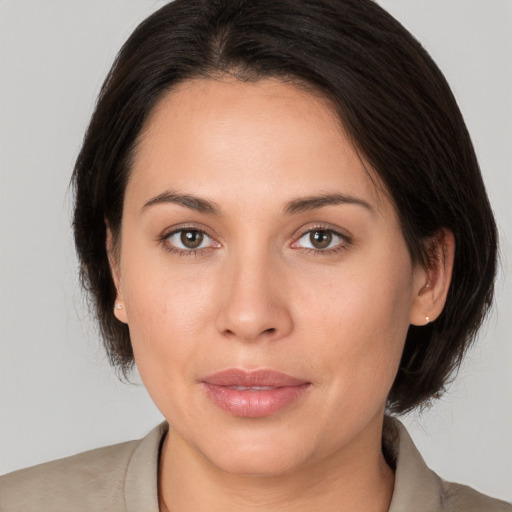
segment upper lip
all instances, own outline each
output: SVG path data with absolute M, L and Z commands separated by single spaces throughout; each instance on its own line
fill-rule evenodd
M 203 382 L 212 385 L 229 387 L 233 386 L 248 387 L 283 387 L 296 386 L 308 384 L 308 381 L 303 379 L 294 377 L 278 371 L 267 369 L 251 370 L 247 370 L 235 368 L 230 368 L 213 374 L 203 379 Z

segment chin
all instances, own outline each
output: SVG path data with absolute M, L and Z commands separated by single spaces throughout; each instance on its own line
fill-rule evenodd
M 211 464 L 222 471 L 231 475 L 261 477 L 272 477 L 283 476 L 294 471 L 302 465 L 307 457 L 307 452 L 297 435 L 292 434 L 288 429 L 283 429 L 279 432 L 274 434 L 268 431 L 238 433 L 230 436 L 222 435 L 222 440 L 205 440 L 203 451 L 201 446 L 196 446 Z M 283 440 L 283 432 L 286 436 Z
M 269 478 L 270 477 L 281 477 L 293 472 L 301 466 L 301 460 L 289 452 L 285 454 L 283 450 L 276 449 L 276 447 L 268 448 L 259 448 L 255 447 L 251 449 L 236 450 L 231 453 L 213 454 L 210 462 L 222 471 L 233 476 Z

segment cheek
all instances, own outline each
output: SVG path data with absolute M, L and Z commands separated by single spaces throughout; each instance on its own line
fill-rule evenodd
M 210 316 L 207 308 L 210 295 L 205 282 L 200 288 L 185 279 L 168 275 L 161 279 L 154 275 L 146 278 L 142 275 L 125 287 L 125 292 L 128 321 L 134 344 L 141 343 L 155 345 L 164 344 L 166 347 L 171 340 L 192 340 L 197 332 L 203 329 Z
M 167 419 L 172 417 L 179 425 L 183 407 L 180 400 L 191 401 L 189 394 L 190 386 L 194 384 L 195 369 L 198 363 L 198 356 L 201 352 L 200 340 L 204 338 L 204 330 L 210 323 L 210 314 L 207 307 L 212 300 L 208 300 L 208 286 L 197 287 L 194 281 L 180 277 L 179 273 L 168 273 L 164 275 L 144 271 L 125 283 L 127 317 L 136 365 L 145 386 L 156 405 Z
M 124 249 L 125 257 L 122 261 L 122 289 L 133 348 L 137 365 L 144 380 L 145 375 L 154 380 L 172 374 L 171 367 L 185 364 L 193 356 L 199 336 L 211 323 L 211 296 L 213 284 L 208 278 L 208 273 L 204 272 L 196 265 L 176 263 L 170 264 L 167 255 L 164 251 L 156 251 L 152 248 L 145 249 L 142 242 Z
M 378 259 L 373 266 L 361 261 L 361 272 L 332 274 L 328 286 L 319 286 L 320 279 L 303 282 L 301 314 L 299 329 L 310 333 L 308 338 L 315 340 L 315 349 L 311 356 L 314 365 L 323 366 L 323 373 L 337 384 L 338 400 L 342 397 L 353 404 L 361 399 L 383 401 L 386 396 L 396 374 L 409 324 L 412 292 L 412 276 L 408 271 L 410 264 L 408 257 L 394 261 L 395 266 Z M 400 272 L 394 272 L 392 268 L 397 268 Z

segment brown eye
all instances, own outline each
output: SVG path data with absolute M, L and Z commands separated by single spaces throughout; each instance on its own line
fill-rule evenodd
M 333 234 L 331 231 L 321 230 L 317 230 L 315 231 L 311 231 L 309 235 L 311 245 L 317 249 L 324 249 L 330 246 L 332 242 L 333 238 Z
M 181 230 L 180 240 L 184 247 L 188 249 L 195 249 L 199 247 L 202 243 L 204 239 L 204 235 L 201 231 L 195 230 Z
M 305 249 L 315 251 L 319 254 L 323 253 L 328 254 L 347 247 L 350 243 L 350 240 L 345 236 L 331 229 L 325 228 L 316 228 L 306 232 L 295 242 L 290 246 L 294 249 Z
M 187 228 L 179 229 L 163 237 L 164 244 L 167 250 L 182 255 L 196 255 L 204 250 L 214 249 L 218 249 L 222 247 L 222 245 L 202 230 L 190 227 L 192 228 Z

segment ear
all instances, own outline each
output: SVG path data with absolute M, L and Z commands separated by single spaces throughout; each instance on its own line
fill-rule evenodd
M 119 252 L 115 246 L 113 235 L 108 223 L 106 225 L 106 247 L 112 279 L 113 279 L 116 290 L 116 298 L 114 306 L 114 314 L 118 320 L 124 323 L 127 323 L 126 310 L 123 296 L 119 260 Z
M 442 227 L 427 243 L 428 260 L 426 268 L 418 265 L 415 276 L 413 304 L 411 310 L 410 323 L 419 326 L 427 324 L 435 320 L 443 310 L 451 281 L 455 251 L 455 240 L 452 232 Z

